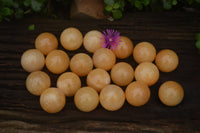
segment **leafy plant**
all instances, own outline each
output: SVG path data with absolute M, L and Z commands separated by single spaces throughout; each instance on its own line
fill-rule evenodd
M 131 9 L 141 10 L 154 11 L 158 11 L 175 9 L 178 10 L 182 8 L 183 7 L 191 7 L 198 8 L 199 10 L 200 4 L 200 0 L 104 0 L 105 5 L 105 14 L 110 16 L 109 19 L 109 20 L 120 19 L 123 15 L 124 10 L 130 8 L 130 4 L 131 5 Z
M 123 10 L 124 12 L 125 0 L 117 0 L 119 1 L 113 0 L 104 0 L 105 5 L 106 3 L 105 10 L 105 14 L 108 15 L 114 16 L 109 18 L 111 21 L 115 19 L 119 19 L 123 16 L 122 15 Z
M 197 40 L 195 44 L 200 54 L 200 34 L 199 32 L 196 36 L 196 40 Z
M 148 6 L 150 4 L 151 0 L 128 0 L 132 6 L 138 9 L 139 10 L 141 10 L 145 7 L 143 6 Z
M 28 15 L 37 14 L 44 15 L 49 17 L 58 18 L 56 17 L 63 18 L 67 18 L 69 15 L 69 6 L 72 0 L 0 0 L 0 23 L 3 19 L 4 20 L 8 21 L 12 19 L 18 19 Z M 122 18 L 124 12 L 127 11 L 133 10 L 146 11 L 151 11 L 172 10 L 178 10 L 182 8 L 183 7 L 192 7 L 199 10 L 200 4 L 200 0 L 104 0 L 105 6 L 105 8 L 104 13 L 108 16 L 111 21 L 116 20 Z
M 16 18 L 14 19 L 18 19 L 24 17 L 25 15 L 32 14 L 43 14 L 47 16 L 54 17 L 60 16 L 59 15 L 61 10 L 59 9 L 64 9 L 68 8 L 69 4 L 72 1 L 70 0 L 0 0 L 0 22 L 3 20 L 9 21 L 10 20 Z M 57 10 L 58 9 L 60 10 Z

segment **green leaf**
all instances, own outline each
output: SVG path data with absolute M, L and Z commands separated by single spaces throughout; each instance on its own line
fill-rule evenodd
M 1 0 L 1 5 L 3 3 L 4 6 L 10 6 L 8 7 L 13 6 L 13 0 Z
M 172 4 L 168 1 L 165 1 L 163 4 L 164 9 L 168 10 L 172 8 Z
M 29 7 L 31 3 L 31 1 L 29 0 L 24 0 L 24 3 L 23 3 L 25 7 Z
M 131 3 L 132 7 L 135 3 L 135 0 L 127 0 Z
M 24 14 L 24 11 L 22 9 L 18 9 L 15 14 L 15 18 L 18 19 L 22 18 Z
M 39 0 L 38 2 L 40 2 L 41 4 L 44 4 L 47 0 Z M 63 3 L 68 3 L 69 2 L 69 0 L 61 0 Z M 48 0 L 49 1 L 49 0 Z
M 36 25 L 32 24 L 28 26 L 28 30 L 31 31 L 35 30 L 35 26 Z
M 122 0 L 120 1 L 119 2 L 120 7 L 125 7 L 125 0 Z
M 194 3 L 194 0 L 187 0 L 188 4 L 190 5 Z
M 107 5 L 113 6 L 114 4 L 114 0 L 104 0 L 104 3 Z
M 200 48 L 198 51 L 199 55 L 200 53 Z
M 196 2 L 200 4 L 200 0 L 196 0 Z
M 113 18 L 116 19 L 120 19 L 122 16 L 122 12 L 119 10 L 113 10 Z
M 177 0 L 172 0 L 172 5 L 177 5 L 178 1 L 177 3 Z
M 150 0 L 144 0 L 142 1 L 145 6 L 148 6 L 150 4 Z
M 143 5 L 142 5 L 141 1 L 135 1 L 135 6 L 138 10 L 142 10 L 143 9 Z
M 113 8 L 112 7 L 112 6 L 107 5 L 105 8 L 105 10 L 110 12 L 110 10 L 111 12 Z
M 32 9 L 36 12 L 39 12 L 40 11 L 42 6 L 41 3 L 40 3 L 36 0 L 31 0 L 31 5 Z
M 200 41 L 197 41 L 195 44 L 198 49 L 200 50 Z
M 13 6 L 15 9 L 19 8 L 19 3 L 17 2 L 13 2 Z
M 113 6 L 114 9 L 118 9 L 120 7 L 119 3 L 115 3 Z
M 200 41 L 200 33 L 196 34 L 196 40 L 199 41 Z
M 7 7 L 3 7 L 5 8 L 2 8 L 1 12 L 2 16 L 10 16 L 15 12 L 13 10 Z
M 119 7 L 121 11 L 124 11 L 125 4 L 125 0 L 121 0 L 118 2 L 120 7 Z

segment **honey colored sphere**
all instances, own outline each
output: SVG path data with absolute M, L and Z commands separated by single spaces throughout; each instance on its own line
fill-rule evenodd
M 107 71 L 111 69 L 114 65 L 116 61 L 116 59 L 115 54 L 109 49 L 105 48 L 101 48 L 97 50 L 93 55 L 93 61 L 94 65 L 96 68 L 100 68 L 105 70 Z
M 133 50 L 133 44 L 131 40 L 127 37 L 123 36 L 121 36 L 120 39 L 119 45 L 116 46 L 116 49 L 112 49 L 112 50 L 116 56 L 116 57 L 120 59 L 124 59 L 128 57 L 132 54 Z
M 69 97 L 74 96 L 78 89 L 80 89 L 81 85 L 81 81 L 79 77 L 74 73 L 70 72 L 66 72 L 64 73 L 58 77 L 57 84 L 57 88 L 61 90 L 65 95 L 65 96 Z
M 125 101 L 125 96 L 124 92 L 119 86 L 111 84 L 112 85 L 107 85 L 107 86 L 103 88 L 100 94 L 100 102 L 103 107 L 104 108 L 109 111 L 115 111 L 120 109 L 123 105 Z
M 86 81 L 87 79 L 87 85 L 93 88 L 98 92 L 100 92 L 105 86 L 109 85 L 111 81 L 109 73 L 103 69 L 98 68 L 96 69 L 95 69 L 91 71 L 90 72 L 88 75 Z
M 70 67 L 71 71 L 75 73 L 79 76 L 86 76 L 93 68 L 93 63 L 92 58 L 88 55 L 84 53 L 79 53 L 75 55 L 74 55 L 71 60 L 70 63 Z
M 50 77 L 44 72 L 40 71 L 37 71 L 30 73 L 27 78 L 26 81 L 26 87 L 28 91 L 32 94 L 37 96 L 41 95 L 41 93 L 45 90 L 50 87 L 51 83 Z
M 45 64 L 45 58 L 44 56 L 39 50 L 35 49 L 30 49 L 26 51 L 25 51 L 21 57 L 21 64 L 24 70 L 27 70 L 25 71 L 30 72 L 42 70 Z
M 152 46 L 154 45 L 148 42 L 141 42 L 139 43 L 135 46 L 135 47 L 133 51 L 133 56 L 135 60 L 137 63 L 148 62 L 153 62 L 156 56 L 156 50 L 154 46 Z
M 43 110 L 49 113 L 56 113 L 60 111 L 64 108 L 66 101 L 66 99 L 64 93 L 63 93 L 57 88 L 50 88 L 46 89 L 41 95 L 40 98 L 40 104 Z
M 55 49 L 57 49 L 58 45 L 58 41 L 56 37 L 56 36 L 51 33 L 47 32 L 43 32 L 45 33 L 40 33 L 42 34 L 38 35 L 35 41 L 35 45 L 36 49 L 40 50 L 44 55 L 46 55 L 50 52 Z
M 134 78 L 134 70 L 131 65 L 125 62 L 122 62 L 115 64 L 111 70 L 111 78 L 114 83 L 120 86 L 125 86 L 129 84 Z
M 174 71 L 177 67 L 179 63 L 179 59 L 177 54 L 172 50 L 167 49 L 163 49 L 165 50 L 162 50 L 158 53 L 156 57 L 155 62 L 159 70 L 163 72 L 170 72 Z
M 54 50 L 52 51 L 47 55 L 46 60 L 46 66 L 49 71 L 55 74 L 59 74 L 64 72 L 65 71 L 66 71 L 69 66 L 70 60 L 69 62 L 69 57 L 66 52 L 65 52 L 61 50 Z
M 153 63 L 149 62 L 144 62 L 140 64 L 136 67 L 135 72 L 135 78 L 137 81 L 141 81 L 145 83 L 149 86 L 152 86 L 153 85 L 158 81 L 159 77 L 159 71 L 157 67 Z
M 126 97 L 126 99 L 130 105 L 131 104 L 133 106 L 134 106 L 138 107 L 143 105 L 147 103 L 149 101 L 150 97 L 150 90 L 148 86 L 144 83 L 140 81 L 135 81 L 133 82 L 127 86 L 125 93 Z
M 179 104 L 180 104 L 183 99 L 184 95 L 184 91 L 181 85 L 178 83 L 174 81 L 167 81 L 165 82 L 160 86 L 158 94 L 159 95 L 159 99 L 160 99 L 162 103 L 168 106 L 175 106 Z
M 84 37 L 83 41 L 83 45 L 88 52 L 93 53 L 97 50 L 97 49 L 102 48 L 102 44 L 103 46 L 101 38 L 103 38 L 103 36 L 101 32 L 96 30 L 91 30 L 93 31 L 90 31 L 87 33 L 86 34 Z
M 60 39 L 61 45 L 67 50 L 68 50 L 72 51 L 77 49 L 82 45 L 83 41 L 83 36 L 81 32 L 76 28 L 70 27 L 71 28 L 66 28 L 61 34 Z
M 99 102 L 99 96 L 98 94 L 93 88 L 89 87 L 83 87 L 79 89 L 75 95 L 74 100 L 74 102 L 77 108 L 82 111 L 85 112 L 90 112 L 92 111 L 98 106 Z

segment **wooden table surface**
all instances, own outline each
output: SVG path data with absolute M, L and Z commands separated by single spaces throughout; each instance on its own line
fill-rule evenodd
M 37 18 L 28 18 L 18 21 L 6 22 L 0 23 L 0 132 L 10 133 L 21 132 L 19 133 L 29 132 L 33 133 L 42 132 L 51 132 L 58 133 L 71 131 L 75 132 L 80 131 L 85 132 L 89 131 L 96 132 L 129 132 L 134 131 L 138 133 L 142 132 L 147 133 L 172 133 L 170 132 L 191 133 L 200 132 L 200 55 L 195 47 L 195 34 L 200 32 L 200 14 L 194 13 L 168 12 L 170 13 L 142 13 L 128 14 L 122 19 L 118 21 L 110 22 L 106 20 L 58 20 L 46 19 L 41 17 Z M 71 26 L 79 28 L 83 35 L 90 30 L 104 30 L 108 28 L 113 28 L 119 31 L 122 35 L 130 37 L 135 46 L 138 42 L 147 41 L 153 43 L 158 51 L 162 49 L 168 48 L 176 51 L 180 59 L 180 63 L 178 67 L 174 72 L 168 73 L 160 73 L 160 79 L 154 86 L 150 87 L 151 91 L 151 97 L 149 102 L 145 105 L 141 107 L 134 107 L 125 102 L 125 104 L 120 110 L 113 112 L 106 111 L 99 105 L 96 110 L 89 113 L 80 112 L 75 106 L 73 102 L 73 98 L 67 98 L 65 108 L 60 112 L 56 114 L 48 114 L 41 109 L 38 96 L 33 96 L 26 90 L 25 83 L 26 78 L 29 73 L 24 71 L 20 64 L 20 58 L 23 52 L 28 49 L 34 48 L 34 40 L 38 34 L 47 31 L 53 33 L 59 38 L 61 32 L 66 28 Z M 184 87 L 185 95 L 183 102 L 179 105 L 175 107 L 168 107 L 163 105 L 158 98 L 158 89 L 161 84 L 169 80 L 173 80 L 178 82 Z M 135 70 L 137 65 L 132 56 L 122 61 L 129 62 Z M 50 74 L 44 67 L 44 71 L 48 72 L 52 81 L 52 86 L 55 86 L 58 75 Z M 67 51 L 70 57 L 79 52 L 86 52 L 82 46 L 79 50 L 72 52 Z M 34 23 L 36 27 L 34 31 L 28 31 L 27 26 Z M 86 86 L 85 78 L 82 78 L 82 86 Z M 59 44 L 59 50 L 63 48 Z

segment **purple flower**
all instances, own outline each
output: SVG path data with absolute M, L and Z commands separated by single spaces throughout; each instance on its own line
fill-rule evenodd
M 106 29 L 106 31 L 103 31 L 102 35 L 104 36 L 101 38 L 102 40 L 103 45 L 104 43 L 103 48 L 116 49 L 116 46 L 120 44 L 118 43 L 121 42 L 120 39 L 120 34 L 116 29 L 116 31 L 112 29 Z

